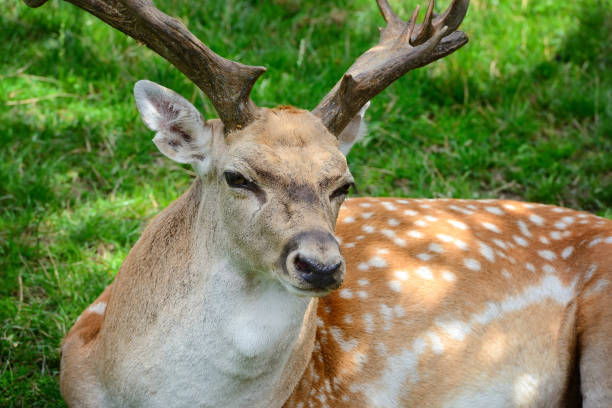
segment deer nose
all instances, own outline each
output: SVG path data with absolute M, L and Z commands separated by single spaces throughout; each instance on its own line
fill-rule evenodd
M 286 244 L 280 261 L 284 271 L 292 283 L 302 290 L 334 289 L 340 286 L 344 277 L 345 264 L 340 252 L 338 242 L 332 234 L 326 231 L 316 230 L 309 230 L 294 235 Z
M 333 285 L 337 280 L 335 273 L 339 271 L 342 265 L 342 261 L 339 261 L 327 264 L 321 263 L 317 260 L 310 258 L 298 253 L 294 259 L 294 265 L 299 275 L 303 280 L 316 287 L 321 288 L 327 287 Z

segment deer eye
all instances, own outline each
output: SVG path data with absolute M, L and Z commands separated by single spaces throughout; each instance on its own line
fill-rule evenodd
M 330 195 L 330 199 L 333 199 L 339 197 L 348 195 L 352 186 L 355 185 L 352 183 L 347 183 L 341 187 L 337 189 Z
M 241 174 L 237 172 L 225 171 L 224 174 L 225 179 L 228 185 L 233 188 L 241 188 L 250 189 L 254 188 L 255 184 L 247 179 Z

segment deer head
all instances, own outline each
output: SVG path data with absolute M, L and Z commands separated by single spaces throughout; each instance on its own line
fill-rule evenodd
M 456 30 L 466 13 L 469 0 L 453 0 L 447 11 L 438 17 L 433 14 L 434 0 L 430 1 L 424 22 L 416 25 L 417 9 L 407 24 L 394 14 L 386 0 L 377 1 L 387 25 L 381 32 L 380 42 L 357 59 L 338 83 L 312 112 L 291 107 L 259 108 L 250 99 L 250 90 L 265 68 L 248 66 L 221 58 L 197 39 L 178 21 L 157 10 L 149 0 L 69 0 L 144 44 L 171 62 L 207 94 L 219 115 L 219 119 L 207 120 L 186 100 L 172 91 L 149 81 L 139 81 L 135 87 L 136 103 L 146 125 L 157 133 L 153 140 L 161 152 L 172 160 L 193 165 L 203 186 L 201 190 L 209 216 L 201 219 L 203 230 L 214 230 L 216 250 L 231 255 L 232 262 L 262 279 L 277 279 L 293 293 L 311 296 L 323 295 L 340 286 L 344 278 L 345 264 L 333 233 L 339 208 L 354 182 L 344 156 L 363 131 L 363 116 L 371 99 L 409 70 L 425 65 L 453 52 L 467 42 L 467 35 Z M 44 1 L 26 0 L 32 6 L 40 6 Z

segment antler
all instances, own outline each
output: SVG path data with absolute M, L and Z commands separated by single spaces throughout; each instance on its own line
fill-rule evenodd
M 437 16 L 433 14 L 434 0 L 430 0 L 424 23 L 415 25 L 419 9 L 418 5 L 409 22 L 404 22 L 395 14 L 386 0 L 377 0 L 378 6 L 387 24 L 382 30 L 379 43 L 361 55 L 332 89 L 312 112 L 319 117 L 332 134 L 338 136 L 351 120 L 368 101 L 381 92 L 394 81 L 413 69 L 421 67 L 450 54 L 468 42 L 467 34 L 456 30 L 461 23 L 467 11 L 469 0 L 454 0 L 444 14 Z
M 89 12 L 115 28 L 141 42 L 170 62 L 190 79 L 208 96 L 225 126 L 226 132 L 244 127 L 253 121 L 257 114 L 257 108 L 250 98 L 250 93 L 255 82 L 266 71 L 265 67 L 244 65 L 219 56 L 194 36 L 180 21 L 167 15 L 155 8 L 151 0 L 66 0 Z M 38 7 L 44 4 L 47 0 L 24 0 L 29 7 Z

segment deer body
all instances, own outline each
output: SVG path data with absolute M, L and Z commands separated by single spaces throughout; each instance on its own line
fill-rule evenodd
M 604 406 L 609 399 L 610 337 L 591 349 L 589 341 L 610 332 L 610 310 L 598 310 L 589 321 L 589 310 L 610 304 L 612 272 L 612 222 L 591 215 L 561 208 L 508 201 L 349 199 L 340 213 L 336 230 L 347 265 L 347 278 L 342 288 L 321 299 L 296 297 L 272 282 L 261 282 L 256 289 L 247 287 L 227 261 L 200 263 L 197 255 L 177 254 L 193 259 L 193 267 L 173 270 L 173 275 L 155 277 L 164 282 L 143 296 L 141 285 L 135 286 L 131 261 L 144 271 L 163 254 L 153 254 L 146 242 L 167 234 L 164 226 L 175 225 L 168 217 L 177 216 L 180 225 L 193 218 L 176 215 L 202 212 L 196 192 L 200 189 L 199 183 L 151 223 L 106 294 L 84 313 L 65 340 L 75 348 L 64 353 L 82 353 L 84 333 L 103 327 L 101 333 L 90 340 L 99 353 L 110 352 L 86 370 L 101 373 L 100 378 L 86 387 L 88 395 L 105 395 L 104 406 L 270 406 L 357 407 L 441 406 L 458 407 L 572 406 L 580 369 L 584 388 L 594 391 L 591 406 Z M 173 307 L 163 304 L 170 286 L 166 280 L 173 280 L 182 300 Z M 127 327 L 108 329 L 110 320 L 119 318 Z M 159 312 L 147 320 L 136 306 Z M 589 381 L 588 373 L 603 375 L 604 381 Z M 220 273 L 226 277 L 219 288 L 212 284 Z M 205 279 L 186 270 L 206 269 Z M 114 394 L 129 395 L 129 399 L 112 399 Z M 99 314 L 100 304 L 107 304 L 103 317 Z M 130 308 L 120 305 L 130 298 Z

